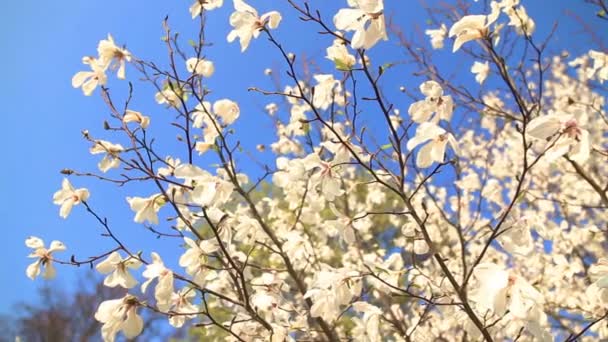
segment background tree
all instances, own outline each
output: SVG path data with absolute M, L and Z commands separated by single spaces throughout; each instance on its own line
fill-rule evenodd
M 83 271 L 78 283 L 74 284 L 76 291 L 66 291 L 50 284 L 45 284 L 39 288 L 38 297 L 25 302 L 14 303 L 13 315 L 0 318 L 0 323 L 3 334 L 2 341 L 14 341 L 17 336 L 23 341 L 41 342 L 50 341 L 102 341 L 99 331 L 101 327 L 100 323 L 92 319 L 98 307 L 100 298 L 110 298 L 119 296 L 123 294 L 121 290 L 104 286 L 97 275 L 92 272 Z M 187 331 L 179 331 L 159 320 L 156 315 L 147 315 L 145 331 L 134 340 L 147 341 L 154 339 L 169 340 L 171 339 L 180 340 L 187 335 Z

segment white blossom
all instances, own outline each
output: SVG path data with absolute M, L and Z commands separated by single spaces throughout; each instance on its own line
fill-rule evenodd
M 429 29 L 425 30 L 425 34 L 429 36 L 431 40 L 431 44 L 433 49 L 442 49 L 444 46 L 444 41 L 448 33 L 448 31 L 446 25 L 442 23 L 440 27 L 437 29 Z
M 106 67 L 102 64 L 103 62 L 95 58 L 86 56 L 82 60 L 83 64 L 88 65 L 91 69 L 91 71 L 81 71 L 75 74 L 72 79 L 72 85 L 75 89 L 81 87 L 83 92 L 85 96 L 90 96 L 98 85 L 105 85 L 107 81 L 107 77 L 105 73 Z
M 489 62 L 487 61 L 484 63 L 480 63 L 482 62 L 475 61 L 472 67 L 471 68 L 471 72 L 476 75 L 475 76 L 476 83 L 483 84 L 489 73 L 490 69 Z
M 137 309 L 139 304 L 137 300 L 134 296 L 127 294 L 124 298 L 104 301 L 100 304 L 95 315 L 96 320 L 103 324 L 101 330 L 102 337 L 105 342 L 111 342 L 115 341 L 116 335 L 121 331 L 127 339 L 132 339 L 138 336 L 143 331 L 143 319 L 137 313 Z
M 369 49 L 375 45 L 380 39 L 387 40 L 385 24 L 383 0 L 348 0 L 349 8 L 340 9 L 333 19 L 334 24 L 338 30 L 351 31 L 355 31 L 351 41 L 351 45 L 353 49 Z
M 454 151 L 458 154 L 458 145 L 453 135 L 447 132 L 442 128 L 430 122 L 424 122 L 417 128 L 415 136 L 407 142 L 407 149 L 411 151 L 419 145 L 427 142 L 418 152 L 416 160 L 416 164 L 418 167 L 425 168 L 430 166 L 434 162 L 442 163 L 444 161 L 444 157 L 447 145 L 449 144 Z
M 53 260 L 52 253 L 59 251 L 63 251 L 67 248 L 62 242 L 55 240 L 51 242 L 50 248 L 45 248 L 43 240 L 37 237 L 31 237 L 27 238 L 24 244 L 28 247 L 33 249 L 33 252 L 27 257 L 32 258 L 37 258 L 37 260 L 28 266 L 26 270 L 26 273 L 29 278 L 33 280 L 41 273 L 41 268 L 44 267 L 44 270 L 42 274 L 43 278 L 50 279 L 55 277 L 56 271 L 53 265 Z
M 110 142 L 103 140 L 97 140 L 91 148 L 90 153 L 94 155 L 104 153 L 104 158 L 99 162 L 98 167 L 100 171 L 105 172 L 113 168 L 118 168 L 120 164 L 119 154 L 124 151 L 123 145 L 118 144 L 114 144 Z
M 171 302 L 174 289 L 173 281 L 174 279 L 173 272 L 169 269 L 165 267 L 163 261 L 157 253 L 153 252 L 151 253 L 152 259 L 152 263 L 146 265 L 146 270 L 142 273 L 143 277 L 148 279 L 141 285 L 141 291 L 145 293 L 148 286 L 156 279 L 158 280 L 155 290 L 156 305 L 160 311 L 167 311 L 171 306 Z
M 241 52 L 244 52 L 247 48 L 252 38 L 257 38 L 262 30 L 266 26 L 271 29 L 276 29 L 281 21 L 282 17 L 278 11 L 272 11 L 259 16 L 257 10 L 247 4 L 242 0 L 233 0 L 235 10 L 230 17 L 230 25 L 234 28 L 227 36 L 228 42 L 232 42 L 238 37 L 240 41 L 241 48 Z
M 193 19 L 200 15 L 203 11 L 203 10 L 207 11 L 212 10 L 218 8 L 222 6 L 224 0 L 194 0 L 194 3 L 190 6 L 189 10 Z
M 128 269 L 137 269 L 141 266 L 141 262 L 135 258 L 130 256 L 125 259 L 122 258 L 119 253 L 115 251 L 108 256 L 105 260 L 96 265 L 96 270 L 103 274 L 110 274 L 104 278 L 104 285 L 110 287 L 120 286 L 124 288 L 132 288 L 137 284 L 137 280 L 130 274 Z
M 74 188 L 67 178 L 64 178 L 62 182 L 62 188 L 53 194 L 53 203 L 60 206 L 60 216 L 63 218 L 67 218 L 71 211 L 73 206 L 79 204 L 84 201 L 88 200 L 89 196 L 89 191 L 84 188 L 74 189 Z
M 186 65 L 188 72 L 196 74 L 207 78 L 212 76 L 215 70 L 213 62 L 203 59 L 199 59 L 195 57 L 191 57 L 186 61 Z

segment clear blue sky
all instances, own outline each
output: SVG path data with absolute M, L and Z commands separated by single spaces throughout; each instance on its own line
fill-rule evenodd
M 100 251 L 113 245 L 99 237 L 100 227 L 78 206 L 66 222 L 58 216 L 58 207 L 52 204 L 52 195 L 60 186 L 62 176 L 58 171 L 65 167 L 94 172 L 99 158 L 88 153 L 89 145 L 81 138 L 80 131 L 88 128 L 96 137 L 104 137 L 102 122 L 107 113 L 97 91 L 92 97 L 84 97 L 80 91 L 71 87 L 70 81 L 73 74 L 82 69 L 81 56 L 95 54 L 98 41 L 111 32 L 117 41 L 142 58 L 158 58 L 163 55 L 161 20 L 168 14 L 176 30 L 188 37 L 195 26 L 187 11 L 191 1 L 132 1 L 116 0 L 94 1 L 44 1 L 23 0 L 0 2 L 0 11 L 4 14 L 0 34 L 3 50 L 0 59 L 2 69 L 0 88 L 2 131 L 0 135 L 0 145 L 3 149 L 0 171 L 0 212 L 3 245 L 0 254 L 0 313 L 7 313 L 13 302 L 30 298 L 43 280 L 30 281 L 25 275 L 25 267 L 32 260 L 25 258 L 29 251 L 24 245 L 26 236 L 37 235 L 48 243 L 54 239 L 62 240 L 70 249 L 61 255 L 67 259 L 73 252 L 80 258 L 88 257 L 87 251 Z M 243 60 L 237 44 L 225 44 L 225 35 L 229 32 L 228 17 L 232 10 L 231 1 L 226 0 L 224 7 L 209 16 L 209 38 L 217 44 L 208 51 L 208 57 L 216 63 L 216 73 L 209 83 L 218 98 L 229 97 L 240 102 L 242 111 L 237 128 L 242 139 L 252 146 L 260 138 L 265 143 L 273 142 L 272 125 L 261 110 L 271 99 L 247 92 L 247 87 L 255 85 L 271 88 L 271 84 L 263 75 L 264 68 L 280 65 L 281 60 L 265 39 L 253 41 Z M 146 195 L 150 194 L 118 189 L 89 179 L 71 178 L 76 187 L 85 186 L 91 190 L 91 205 L 110 219 L 110 223 L 127 243 L 143 244 L 147 255 L 151 248 L 164 252 L 170 245 L 155 239 L 142 228 L 132 222 L 132 213 L 123 197 L 130 195 Z M 523 2 L 543 32 L 557 19 L 561 23 L 555 43 L 561 49 L 579 48 L 587 44 L 574 34 L 580 27 L 563 13 L 567 8 L 586 17 L 589 24 L 606 33 L 606 27 L 599 26 L 589 7 L 579 5 L 582 1 L 565 1 L 532 0 Z M 315 28 L 298 22 L 282 0 L 250 0 L 249 3 L 263 12 L 270 9 L 280 9 L 285 19 L 276 34 L 292 52 L 307 51 L 308 56 L 323 62 L 325 47 L 331 43 L 331 39 L 301 32 Z M 386 12 L 393 15 L 409 34 L 416 23 L 424 29 L 426 17 L 416 1 L 385 0 Z M 151 90 L 136 86 L 136 108 L 151 116 L 153 123 L 170 113 L 154 103 Z M 346 1 L 311 0 L 312 6 L 321 8 L 328 20 Z M 55 284 L 69 288 L 78 269 L 59 266 Z M 395 40 L 380 44 L 372 53 L 372 58 L 383 58 L 383 51 L 394 48 Z M 409 75 L 404 73 L 400 82 L 410 87 L 416 87 L 421 82 L 409 80 Z M 125 86 L 112 77 L 109 86 L 117 92 Z M 439 61 L 454 63 L 448 47 Z M 404 112 L 408 104 L 403 102 L 400 106 Z M 134 75 L 133 69 L 127 69 L 127 75 Z

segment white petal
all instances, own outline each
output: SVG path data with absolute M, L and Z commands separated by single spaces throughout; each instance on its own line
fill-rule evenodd
M 48 261 L 45 265 L 45 269 L 43 274 L 42 275 L 44 279 L 51 279 L 55 277 L 56 275 L 56 271 L 54 266 L 51 261 Z
M 74 200 L 70 198 L 64 201 L 60 208 L 60 217 L 65 218 L 63 219 L 67 218 L 71 211 L 74 204 Z
M 66 250 L 66 246 L 61 242 L 56 240 L 53 240 L 48 251 L 50 253 L 57 251 L 62 251 Z
M 235 10 L 241 12 L 248 12 L 252 14 L 257 17 L 258 16 L 257 11 L 252 7 L 241 0 L 235 0 L 233 1 Z
M 268 21 L 268 27 L 271 29 L 276 29 L 279 25 L 282 19 L 281 15 L 279 12 L 275 11 L 271 11 L 263 15 L 260 19 L 262 22 L 266 22 L 267 19 Z
M 129 339 L 133 339 L 141 333 L 143 329 L 143 319 L 136 313 L 135 308 L 132 308 L 127 311 L 127 315 L 126 319 L 123 324 L 122 330 L 123 330 L 125 336 Z
M 38 276 L 40 273 L 40 260 L 36 260 L 36 261 L 29 265 L 28 266 L 26 269 L 26 274 L 30 279 L 34 280 L 36 276 Z
M 426 168 L 430 166 L 433 162 L 432 155 L 431 156 L 432 146 L 433 148 L 432 143 L 429 143 L 425 145 L 418 151 L 418 154 L 416 160 L 416 165 L 421 168 Z
M 431 157 L 432 160 L 441 163 L 444 161 L 444 157 L 447 143 L 447 140 L 441 141 L 434 140 L 428 144 L 432 146 L 430 151 Z
M 32 236 L 28 238 L 27 238 L 25 242 L 25 245 L 30 248 L 35 249 L 44 248 L 44 244 L 43 240 L 37 237 Z
M 544 116 L 538 117 L 530 121 L 527 126 L 527 134 L 535 138 L 544 140 L 555 134 L 559 131 L 561 127 L 561 123 L 559 117 L 551 115 L 546 115 Z
M 105 260 L 101 262 L 96 265 L 96 270 L 102 274 L 106 274 L 111 272 L 116 269 L 116 264 L 120 262 L 122 259 L 119 253 L 115 251 L 115 252 L 111 253 Z
M 175 168 L 174 175 L 176 178 L 185 179 L 195 179 L 210 176 L 207 172 L 196 166 L 191 164 L 181 164 Z
M 72 79 L 72 86 L 75 88 L 81 87 L 86 80 L 93 75 L 93 73 L 89 71 L 82 71 L 75 74 Z
M 578 142 L 574 146 L 571 151 L 569 155 L 572 160 L 578 163 L 582 163 L 586 162 L 590 155 L 590 151 L 589 132 L 585 130 L 581 130 L 581 135 Z
M 363 29 L 364 25 L 367 20 L 358 20 L 366 13 L 359 9 L 346 8 L 348 9 L 340 9 L 337 14 L 333 17 L 334 24 L 338 30 L 346 30 L 346 31 Z

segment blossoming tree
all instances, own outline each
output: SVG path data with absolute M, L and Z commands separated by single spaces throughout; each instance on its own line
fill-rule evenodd
M 608 337 L 608 259 L 604 259 L 608 234 L 608 147 L 604 81 L 608 80 L 608 56 L 601 46 L 592 46 L 580 57 L 554 52 L 552 34 L 538 36 L 535 23 L 519 0 L 485 1 L 485 6 L 464 1 L 428 9 L 431 25 L 422 38 L 408 38 L 388 16 L 392 2 L 377 0 L 347 0 L 337 12 L 328 13 L 303 0 L 286 0 L 290 13 L 257 12 L 254 1 L 195 0 L 189 10 L 198 34 L 185 50 L 165 19 L 163 40 L 170 57 L 166 69 L 119 44 L 111 35 L 99 42 L 97 55 L 82 58 L 86 70 L 75 74 L 71 83 L 86 95 L 100 94 L 110 114 L 103 122 L 113 141 L 99 140 L 94 132 L 83 131 L 92 155 L 102 155 L 95 173 L 65 169 L 61 189 L 52 197 L 64 219 L 74 210 L 86 210 L 115 246 L 86 259 L 60 257 L 68 247 L 56 240 L 48 246 L 38 237 L 26 238 L 34 261 L 25 271 L 30 278 L 55 276 L 57 265 L 90 265 L 106 276 L 104 286 L 125 289 L 122 298 L 102 298 L 93 318 L 102 323 L 102 339 L 113 342 L 118 333 L 133 339 L 143 331 L 142 309 L 166 317 L 173 328 L 187 326 L 201 336 L 240 341 L 356 341 L 596 340 Z M 269 146 L 258 145 L 258 151 L 272 154 L 274 162 L 259 172 L 247 172 L 246 152 L 233 125 L 241 115 L 260 115 L 207 86 L 207 80 L 221 73 L 205 55 L 210 46 L 205 37 L 206 19 L 223 6 L 233 6 L 227 43 L 237 40 L 243 54 L 253 44 L 263 44 L 283 62 L 276 69 L 287 76 L 274 89 L 250 88 L 269 100 L 266 109 L 276 126 L 276 141 Z M 144 183 L 148 189 L 116 202 L 133 210 L 133 221 L 175 245 L 175 254 L 163 254 L 124 243 L 119 230 L 95 210 L 95 193 L 81 187 L 88 181 L 103 181 L 110 187 Z M 309 68 L 274 34 L 281 29 L 282 16 L 298 16 L 303 30 L 318 30 L 332 68 Z M 155 101 L 173 113 L 174 120 L 163 131 L 178 132 L 180 148 L 170 155 L 161 154 L 150 131 L 158 114 L 139 112 L 131 102 L 136 86 L 152 86 L 156 91 Z M 394 65 L 367 55 L 387 40 L 416 67 L 420 82 L 404 81 L 398 97 L 382 88 Z M 432 61 L 439 54 L 461 54 L 470 61 L 470 81 L 460 82 Z M 108 85 L 130 78 L 141 81 L 130 85 L 126 100 L 119 103 Z M 598 17 L 605 18 L 606 2 L 594 0 L 587 6 L 598 6 Z M 204 157 L 215 161 L 213 168 L 199 161 Z M 142 300 L 142 293 L 152 294 L 154 301 Z

